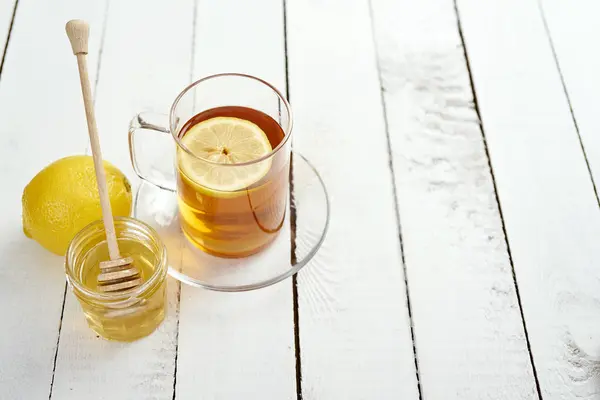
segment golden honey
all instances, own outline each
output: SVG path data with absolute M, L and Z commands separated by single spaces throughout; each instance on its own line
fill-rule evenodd
M 104 227 L 101 220 L 89 225 L 75 236 L 67 251 L 65 266 L 68 281 L 81 306 L 90 327 L 104 338 L 121 341 L 132 341 L 148 335 L 154 331 L 164 319 L 166 299 L 166 281 L 167 263 L 166 250 L 157 233 L 144 223 L 130 218 L 115 218 L 115 225 L 121 257 L 133 257 L 135 267 L 139 269 L 143 284 L 135 288 L 115 293 L 103 293 L 98 290 L 97 279 L 100 272 L 99 263 L 109 259 Z

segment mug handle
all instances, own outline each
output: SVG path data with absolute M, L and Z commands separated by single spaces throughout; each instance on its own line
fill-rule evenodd
M 169 157 L 164 157 L 167 152 L 165 147 L 167 139 L 170 147 L 174 146 L 168 126 L 168 116 L 164 114 L 151 112 L 143 112 L 136 115 L 130 122 L 128 138 L 130 158 L 132 166 L 136 174 L 144 181 L 165 190 L 176 192 L 176 187 L 173 164 L 167 165 L 166 160 L 173 160 Z M 136 133 L 145 131 L 148 132 L 161 133 L 152 140 L 136 142 Z M 153 152 L 139 158 L 137 154 L 143 151 L 137 151 L 136 145 L 144 144 L 145 152 Z M 170 154 L 174 154 L 175 150 L 173 149 Z

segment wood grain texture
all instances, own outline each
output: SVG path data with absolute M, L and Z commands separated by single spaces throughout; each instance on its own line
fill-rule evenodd
M 137 182 L 130 165 L 127 147 L 127 130 L 130 119 L 138 112 L 147 108 L 165 112 L 180 89 L 190 82 L 192 30 L 194 4 L 192 0 L 149 3 L 137 0 L 125 2 L 110 2 L 95 101 L 98 125 L 104 158 L 126 172 L 132 182 Z M 98 337 L 87 327 L 77 300 L 70 292 L 67 296 L 55 375 L 53 399 L 105 398 L 110 399 L 171 399 L 173 391 L 177 332 L 179 283 L 168 277 L 168 304 L 167 317 L 158 330 L 148 337 L 133 343 L 110 342 Z M 180 260 L 176 254 L 169 254 L 170 264 L 177 267 Z M 99 33 L 102 29 L 102 25 L 95 25 L 91 28 Z M 170 54 L 168 62 L 163 61 L 166 54 Z
M 86 21 L 75 19 L 67 22 L 65 26 L 65 30 L 71 44 L 72 49 L 74 55 L 83 54 L 87 54 L 88 52 L 89 24 Z
M 600 54 L 596 50 L 600 33 L 600 26 L 597 22 L 597 17 L 600 13 L 600 2 L 588 0 L 571 3 L 554 0 L 544 0 L 540 2 L 547 24 L 559 67 L 577 126 L 597 188 L 600 183 L 600 136 L 598 132 L 600 125 L 597 115 L 597 95 L 600 91 Z
M 418 394 L 392 183 L 374 47 L 367 1 L 312 1 L 289 0 L 287 10 L 289 79 L 291 101 L 296 113 L 295 148 L 307 156 L 321 172 L 331 197 L 332 214 L 328 236 L 315 258 L 298 276 L 299 311 L 303 399 L 418 399 Z M 310 226 L 311 213 L 300 205 L 296 224 Z
M 16 4 L 16 0 L 0 0 L 0 64 L 2 60 L 2 55 L 5 49 L 6 44 L 8 39 L 9 30 L 14 10 Z
M 240 399 L 245 398 L 296 399 L 293 314 L 291 280 L 287 280 L 274 286 L 248 293 L 220 293 L 201 290 L 182 285 L 176 395 L 176 399 Z M 285 92 L 285 66 L 282 1 L 278 0 L 263 0 L 251 2 L 199 0 L 197 5 L 194 67 L 194 79 L 217 72 L 243 72 L 262 77 Z M 286 263 L 290 256 L 289 241 L 277 241 L 284 245 L 277 250 L 280 258 Z M 289 237 L 288 223 L 279 234 Z
M 76 64 L 64 32 L 64 22 L 75 17 L 85 18 L 95 25 L 102 26 L 104 14 L 104 2 L 85 3 L 73 0 L 62 0 L 54 2 L 20 2 L 5 61 L 0 84 L 0 168 L 4 189 L 0 205 L 2 219 L 0 251 L 0 311 L 2 318 L 0 333 L 0 399 L 32 399 L 47 398 L 50 388 L 65 285 L 63 258 L 50 253 L 23 235 L 21 219 L 21 196 L 23 189 L 35 174 L 49 163 L 65 156 L 84 152 L 87 138 Z M 95 77 L 98 52 L 90 54 L 90 76 Z M 91 45 L 98 50 L 100 37 L 96 32 L 91 35 Z
M 600 271 L 598 267 L 600 252 L 597 241 L 600 236 L 600 216 L 592 185 L 537 2 L 510 0 L 490 4 L 471 0 L 459 0 L 458 5 L 484 129 L 487 140 L 519 287 L 535 365 L 543 399 L 597 399 L 600 394 L 600 380 L 597 361 L 584 350 L 584 346 L 596 350 L 600 331 Z
M 472 92 L 452 0 L 403 1 L 373 0 L 372 7 L 395 178 L 407 275 L 409 282 L 423 399 L 537 399 L 537 394 L 500 217 L 477 114 L 474 108 Z

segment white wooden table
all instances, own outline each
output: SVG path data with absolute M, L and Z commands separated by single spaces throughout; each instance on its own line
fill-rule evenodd
M 595 179 L 600 179 L 600 124 L 597 114 L 600 85 L 600 3 L 594 0 L 389 0 L 111 0 L 0 0 L 0 169 L 3 189 L 0 202 L 0 399 L 224 399 L 583 400 L 600 398 L 600 217 Z M 296 114 L 295 147 L 320 169 L 331 195 L 333 211 L 329 234 L 318 256 L 297 277 L 268 288 L 239 294 L 209 292 L 169 282 L 169 317 L 154 335 L 129 345 L 102 341 L 87 328 L 77 301 L 66 289 L 61 258 L 50 254 L 21 233 L 20 198 L 24 186 L 43 166 L 66 155 L 89 153 L 75 61 L 63 30 L 66 20 L 84 18 L 92 25 L 89 60 L 104 154 L 135 182 L 126 147 L 126 127 L 133 114 L 144 109 L 166 110 L 176 93 L 192 80 L 214 72 L 239 71 L 261 76 L 287 92 Z

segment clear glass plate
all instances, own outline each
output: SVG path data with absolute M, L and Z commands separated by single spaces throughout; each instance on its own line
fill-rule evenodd
M 248 257 L 233 259 L 216 257 L 203 252 L 190 243 L 182 233 L 178 218 L 176 193 L 159 188 L 143 181 L 137 191 L 133 212 L 135 217 L 147 223 L 156 229 L 166 245 L 169 259 L 169 274 L 183 283 L 212 290 L 230 292 L 254 290 L 275 284 L 295 274 L 312 260 L 325 238 L 329 224 L 330 206 L 327 191 L 323 181 L 318 172 L 305 157 L 295 152 L 292 159 L 293 176 L 292 180 L 293 192 L 285 222 L 276 239 L 265 249 L 259 253 Z

